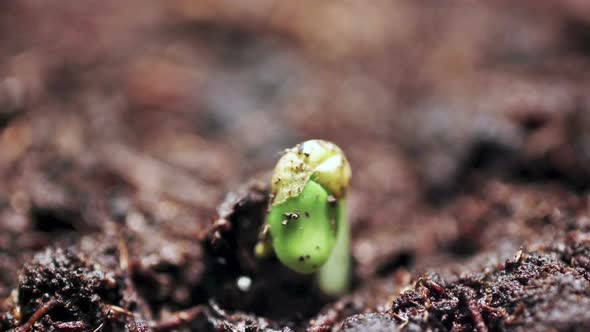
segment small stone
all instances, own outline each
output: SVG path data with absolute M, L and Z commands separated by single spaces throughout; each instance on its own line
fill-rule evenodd
M 249 291 L 252 284 L 252 281 L 250 277 L 246 276 L 241 276 L 237 279 L 236 284 L 239 290 L 245 292 Z

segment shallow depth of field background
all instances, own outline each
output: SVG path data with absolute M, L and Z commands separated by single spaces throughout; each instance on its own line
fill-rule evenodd
M 334 141 L 348 154 L 354 172 L 350 206 L 356 274 L 362 287 L 377 279 L 391 276 L 400 266 L 416 272 L 458 262 L 482 252 L 510 258 L 523 243 L 554 237 L 552 227 L 524 224 L 524 215 L 534 210 L 551 215 L 557 205 L 568 201 L 559 195 L 584 193 L 590 181 L 590 5 L 584 1 L 416 1 L 284 1 L 134 0 L 58 1 L 25 0 L 0 2 L 0 271 L 0 298 L 6 297 L 16 285 L 17 270 L 35 253 L 63 238 L 72 243 L 91 235 L 116 232 L 105 228 L 105 220 L 117 219 L 130 230 L 157 240 L 137 245 L 144 264 L 163 258 L 184 272 L 182 281 L 168 281 L 159 300 L 174 309 L 193 305 L 186 288 L 198 284 L 202 254 L 195 240 L 211 221 L 225 194 L 253 179 L 266 180 L 282 149 L 312 137 Z

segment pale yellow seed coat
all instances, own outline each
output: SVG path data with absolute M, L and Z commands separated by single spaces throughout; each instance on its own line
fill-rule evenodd
M 344 198 L 347 189 L 349 185 L 351 176 L 351 170 L 350 165 L 343 152 L 334 144 L 327 141 L 317 139 L 307 141 L 299 144 L 293 148 L 287 149 L 277 164 L 274 171 L 272 181 L 272 206 L 283 203 L 289 198 L 298 196 L 312 176 L 316 182 L 322 186 L 328 193 L 338 199 Z

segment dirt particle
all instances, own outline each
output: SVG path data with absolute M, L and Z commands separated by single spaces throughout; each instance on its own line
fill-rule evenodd
M 295 220 L 299 219 L 300 215 L 299 216 L 298 210 L 294 210 L 294 211 L 290 213 L 288 212 L 283 214 L 283 216 L 289 220 Z
M 334 205 L 337 201 L 337 200 L 334 196 L 330 195 L 331 196 L 328 196 L 327 200 L 329 204 Z

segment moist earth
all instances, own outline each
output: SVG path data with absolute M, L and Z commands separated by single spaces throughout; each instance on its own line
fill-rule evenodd
M 290 3 L 254 0 L 247 6 L 224 6 L 215 1 L 65 1 L 59 4 L 27 0 L 0 2 L 0 322 L 0 331 L 161 331 L 590 331 L 590 96 L 590 6 L 578 1 L 535 1 L 480 3 L 377 1 L 373 3 L 304 0 Z M 336 299 L 322 295 L 311 278 L 295 275 L 273 258 L 261 260 L 252 255 L 268 205 L 270 173 L 282 150 L 312 137 L 334 141 L 346 152 L 354 173 L 348 199 L 354 268 L 352 292 Z

